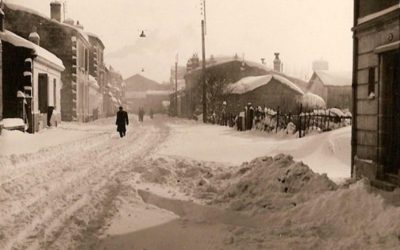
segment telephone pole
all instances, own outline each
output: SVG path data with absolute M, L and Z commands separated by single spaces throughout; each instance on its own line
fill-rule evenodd
M 178 115 L 178 54 L 176 55 L 175 66 L 175 111 L 177 117 Z
M 202 94 L 203 114 L 203 123 L 207 123 L 207 106 L 206 93 L 207 89 L 206 82 L 206 70 L 205 41 L 205 32 L 206 26 L 205 28 L 206 20 L 206 11 L 205 0 L 202 0 L 202 18 L 201 22 L 202 42 Z

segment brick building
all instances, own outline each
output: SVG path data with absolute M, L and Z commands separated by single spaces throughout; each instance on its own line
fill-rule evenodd
M 383 1 L 369 0 L 354 0 L 354 7 L 355 14 L 353 30 L 354 34 L 353 103 L 353 113 L 354 119 L 352 135 L 352 175 L 356 177 L 367 177 L 377 184 L 382 180 L 400 185 L 400 52 L 400 5 L 398 0 L 387 0 Z
M 218 109 L 222 102 L 222 97 L 224 86 L 230 83 L 239 81 L 241 79 L 247 76 L 261 76 L 272 71 L 263 65 L 255 62 L 240 59 L 237 55 L 230 57 L 215 57 L 211 56 L 206 62 L 206 72 L 207 94 L 208 113 L 211 114 L 213 110 Z M 181 117 L 186 117 L 191 118 L 196 113 L 201 113 L 202 107 L 202 87 L 201 78 L 202 74 L 201 63 L 196 55 L 188 60 L 187 68 L 187 72 L 185 76 L 185 89 L 178 92 L 178 102 L 180 105 Z M 175 99 L 174 95 L 171 95 L 171 106 L 175 106 Z
M 61 105 L 61 112 L 62 120 L 69 121 L 88 121 L 90 116 L 89 103 L 89 58 L 91 46 L 88 35 L 84 33 L 83 26 L 71 19 L 66 19 L 63 23 L 62 18 L 62 4 L 58 1 L 52 1 L 50 5 L 50 18 L 31 9 L 20 6 L 14 4 L 6 3 L 4 9 L 6 17 L 5 27 L 11 31 L 23 37 L 28 37 L 32 30 L 36 29 L 41 39 L 41 46 L 54 54 L 63 61 L 65 68 L 62 74 Z
M 61 97 L 60 93 L 61 87 L 61 72 L 65 69 L 61 60 L 53 54 L 39 46 L 40 44 L 40 36 L 35 32 L 30 33 L 28 37 L 29 41 L 9 31 L 4 29 L 4 16 L 2 12 L 0 14 L 0 21 L 1 59 L 2 64 L 1 71 L 1 89 L 2 95 L 0 120 L 3 118 L 22 118 L 24 122 L 28 125 L 28 131 L 34 133 L 47 126 L 57 126 L 61 119 Z
M 126 85 L 122 77 L 122 75 L 111 66 L 107 67 L 109 68 L 105 67 L 105 81 L 106 83 L 104 89 L 103 87 L 104 94 L 103 98 L 104 102 L 104 114 L 107 116 L 114 116 L 117 111 L 119 106 L 126 106 L 125 91 Z
M 94 119 L 105 116 L 103 108 L 103 100 L 106 98 L 103 96 L 106 92 L 107 79 L 104 61 L 104 51 L 105 47 L 101 39 L 95 34 L 88 32 L 85 33 L 89 38 L 90 45 L 89 60 L 89 78 L 90 82 L 89 93 L 89 115 L 91 120 Z

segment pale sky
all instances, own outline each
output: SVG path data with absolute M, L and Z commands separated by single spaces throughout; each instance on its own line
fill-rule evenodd
M 260 58 L 266 58 L 267 66 L 271 67 L 275 52 L 280 52 L 285 73 L 304 79 L 306 75 L 311 77 L 311 61 L 323 58 L 329 62 L 331 70 L 342 70 L 351 71 L 352 59 L 352 43 L 353 1 L 347 0 L 206 0 L 207 22 L 206 51 L 207 58 L 211 55 L 244 55 L 245 59 L 260 62 Z M 66 16 L 79 21 L 84 25 L 85 30 L 98 34 L 106 46 L 105 61 L 121 72 L 124 78 L 145 70 L 144 75 L 159 81 L 169 80 L 170 68 L 174 64 L 177 53 L 180 65 L 185 65 L 189 57 L 195 52 L 201 55 L 200 0 L 66 0 L 67 4 Z M 6 0 L 4 1 L 29 7 L 49 16 L 50 10 L 50 0 Z M 147 33 L 147 38 L 138 38 L 142 29 Z

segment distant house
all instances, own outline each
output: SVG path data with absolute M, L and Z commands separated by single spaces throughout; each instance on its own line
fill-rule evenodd
M 124 106 L 126 102 L 125 101 L 125 89 L 126 85 L 121 74 L 117 71 L 111 66 L 103 68 L 105 69 L 105 81 L 106 85 L 103 89 L 104 96 L 103 97 L 103 108 L 105 116 L 114 116 L 117 111 L 119 106 Z
M 207 94 L 208 99 L 207 104 L 208 113 L 215 109 L 219 109 L 222 104 L 223 87 L 229 83 L 236 82 L 247 76 L 257 76 L 264 75 L 272 71 L 262 64 L 242 59 L 236 55 L 231 57 L 215 57 L 211 56 L 206 62 L 206 72 Z M 192 117 L 197 112 L 201 113 L 202 107 L 202 70 L 201 63 L 195 54 L 193 57 L 188 60 L 187 68 L 187 72 L 185 76 L 185 88 L 178 97 L 181 104 L 182 117 Z M 171 107 L 173 104 L 174 100 L 171 95 Z
M 144 107 L 147 113 L 151 108 L 155 112 L 160 112 L 164 110 L 162 107 L 162 102 L 169 100 L 170 90 L 170 85 L 166 84 L 161 84 L 144 76 L 139 74 L 136 74 L 124 80 L 126 85 L 125 96 L 127 101 L 129 105 L 128 109 L 132 112 L 137 112 L 140 107 Z
M 173 88 L 173 93 L 171 94 L 169 102 L 172 100 L 173 104 L 172 106 L 169 106 L 170 110 L 170 114 L 173 115 L 182 116 L 181 94 L 177 94 L 180 93 L 185 87 L 185 75 L 188 69 L 184 66 L 177 66 L 177 72 L 175 73 L 176 70 L 174 65 L 172 68 L 171 66 L 170 77 L 170 85 L 172 90 Z
M 171 91 L 167 90 L 150 90 L 146 91 L 145 101 L 145 105 L 144 106 L 147 113 L 151 110 L 155 113 L 161 113 L 165 112 L 165 108 L 163 104 L 164 103 L 169 101 L 170 97 Z
M 250 103 L 254 106 L 266 107 L 279 110 L 285 113 L 292 113 L 299 112 L 299 109 L 304 93 L 299 87 L 288 79 L 280 75 L 274 74 L 268 74 L 266 75 L 245 77 L 234 83 L 227 85 L 224 90 L 224 99 L 227 103 L 227 111 L 234 113 L 238 113 L 243 110 L 244 106 Z
M 65 66 L 65 69 L 62 74 L 62 78 L 63 86 L 61 90 L 61 111 L 62 119 L 66 121 L 87 121 L 90 119 L 89 100 L 89 58 L 91 45 L 89 41 L 89 37 L 83 30 L 83 26 L 78 22 L 75 23 L 72 19 L 66 19 L 62 22 L 62 5 L 59 1 L 55 0 L 50 3 L 50 18 L 42 14 L 28 8 L 10 3 L 6 3 L 4 9 L 6 17 L 6 28 L 11 31 L 23 37 L 27 37 L 34 29 L 40 35 L 40 45 L 54 54 L 62 60 Z
M 103 102 L 103 95 L 106 91 L 105 90 L 107 82 L 106 81 L 106 73 L 104 61 L 104 51 L 105 47 L 101 39 L 95 34 L 89 32 L 85 32 L 89 38 L 89 41 L 91 45 L 90 49 L 89 60 L 89 82 L 90 86 L 89 93 L 89 115 L 92 119 L 96 119 L 105 115 L 103 109 L 103 104 L 97 103 L 101 98 L 101 102 Z M 91 103 L 93 99 L 95 103 Z M 92 83 L 96 82 L 96 84 Z
M 29 132 L 34 133 L 47 126 L 56 126 L 61 120 L 61 98 L 60 91 L 62 86 L 61 73 L 65 69 L 61 60 L 53 54 L 39 46 L 40 38 L 36 32 L 32 32 L 29 36 L 29 41 L 11 32 L 6 30 L 1 25 L 0 30 L 0 36 L 2 48 L 2 94 L 3 98 L 2 103 L 2 112 L 0 118 L 22 118 L 27 123 Z
M 308 91 L 309 91 L 323 98 L 328 108 L 333 108 L 350 109 L 351 107 L 352 94 L 351 83 L 352 77 L 350 72 L 334 72 L 327 70 L 315 70 L 309 82 Z
M 400 185 L 400 38 L 400 6 L 398 0 L 387 0 L 383 1 L 369 0 L 354 0 L 354 18 L 353 36 L 354 40 L 353 91 L 354 103 L 353 114 L 354 118 L 352 136 L 352 176 L 359 178 L 366 177 L 373 181 L 373 183 L 378 183 L 382 180 L 386 183 L 390 182 L 394 184 Z

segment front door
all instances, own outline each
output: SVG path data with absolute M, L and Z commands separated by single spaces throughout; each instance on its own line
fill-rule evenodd
M 387 173 L 400 175 L 400 62 L 400 55 L 399 50 L 396 50 L 381 54 L 381 73 L 382 95 L 382 102 L 384 114 L 384 118 L 382 123 L 383 135 L 383 140 L 384 156 L 383 154 L 384 171 Z

